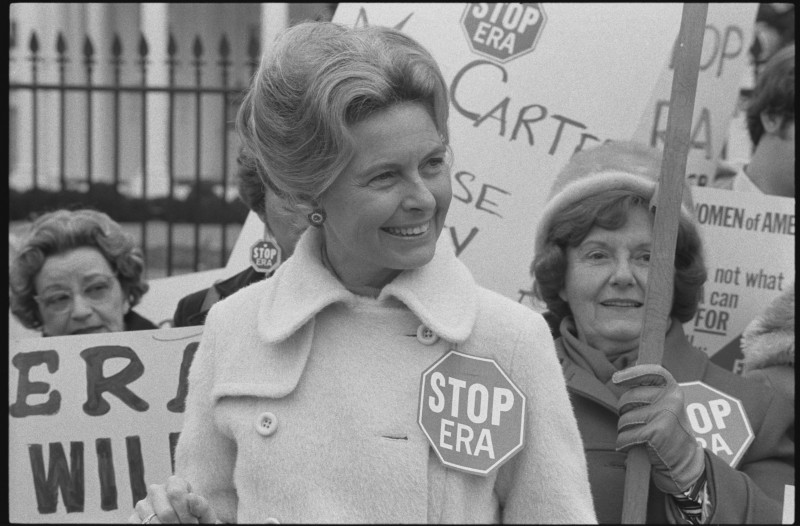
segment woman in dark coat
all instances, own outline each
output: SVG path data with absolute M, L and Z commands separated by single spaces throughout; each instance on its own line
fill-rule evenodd
M 793 416 L 786 409 L 786 401 L 761 385 L 720 368 L 689 343 L 681 324 L 693 319 L 706 277 L 701 241 L 693 219 L 690 190 L 685 188 L 676 249 L 673 299 L 662 365 L 637 365 L 653 231 L 652 201 L 660 169 L 660 152 L 641 145 L 613 142 L 576 154 L 556 178 L 536 233 L 536 252 L 533 268 L 536 295 L 547 305 L 557 339 L 556 348 L 584 442 L 594 502 L 600 523 L 620 523 L 623 500 L 626 451 L 638 444 L 645 444 L 652 467 L 647 516 L 647 523 L 724 523 L 781 522 L 784 485 L 794 485 L 794 445 L 787 432 L 793 425 Z M 699 445 L 690 429 L 680 384 L 698 380 L 741 401 L 755 436 L 736 468 Z

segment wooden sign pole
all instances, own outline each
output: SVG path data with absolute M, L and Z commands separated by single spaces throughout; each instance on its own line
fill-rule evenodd
M 691 127 L 708 4 L 684 3 L 683 8 L 672 86 L 662 165 L 657 190 L 652 250 L 648 274 L 644 317 L 637 364 L 661 364 L 664 340 L 672 304 L 674 277 L 674 260 L 687 158 L 691 140 Z M 622 520 L 624 524 L 645 524 L 649 489 L 650 465 L 645 447 L 639 446 L 630 450 L 627 458 Z

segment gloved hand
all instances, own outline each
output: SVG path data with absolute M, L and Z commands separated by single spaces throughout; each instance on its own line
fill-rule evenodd
M 679 494 L 689 489 L 700 477 L 705 470 L 703 449 L 696 441 L 692 433 L 685 410 L 683 393 L 672 375 L 660 365 L 642 363 L 615 373 L 611 379 L 616 385 L 629 389 L 619 398 L 618 409 L 620 416 L 618 423 L 617 451 L 626 451 L 638 444 L 645 445 L 652 468 L 652 480 L 660 490 L 669 494 Z

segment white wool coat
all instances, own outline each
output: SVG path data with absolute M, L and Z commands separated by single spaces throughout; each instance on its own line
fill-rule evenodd
M 438 523 L 594 523 L 595 517 L 582 443 L 548 328 L 542 317 L 524 306 L 478 286 L 447 243 L 440 240 L 433 261 L 418 269 L 402 272 L 374 298 L 358 296 L 345 289 L 320 261 L 320 232 L 312 228 L 303 235 L 293 255 L 271 279 L 248 286 L 217 304 L 210 310 L 203 337 L 190 371 L 185 423 L 176 450 L 176 474 L 188 480 L 194 491 L 208 498 L 221 521 L 247 523 L 276 519 L 281 522 Z M 486 477 L 444 468 L 416 421 L 422 372 L 454 346 L 462 353 L 494 359 L 528 397 L 524 448 Z M 434 345 L 424 345 L 416 336 L 422 323 L 440 337 Z M 263 414 L 271 413 L 272 434 L 259 428 Z

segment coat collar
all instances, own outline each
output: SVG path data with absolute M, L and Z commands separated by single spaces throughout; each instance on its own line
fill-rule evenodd
M 471 333 L 477 314 L 477 286 L 469 271 L 456 257 L 446 236 L 440 236 L 433 259 L 427 264 L 417 269 L 404 271 L 383 289 L 376 299 L 360 297 L 347 290 L 324 266 L 321 260 L 321 230 L 310 227 L 301 237 L 292 257 L 282 264 L 271 279 L 259 306 L 258 321 L 258 333 L 267 343 L 278 343 L 288 338 L 329 305 L 339 302 L 355 305 L 361 302 L 383 302 L 391 298 L 401 301 L 426 325 L 445 340 L 458 343 L 465 341 Z

